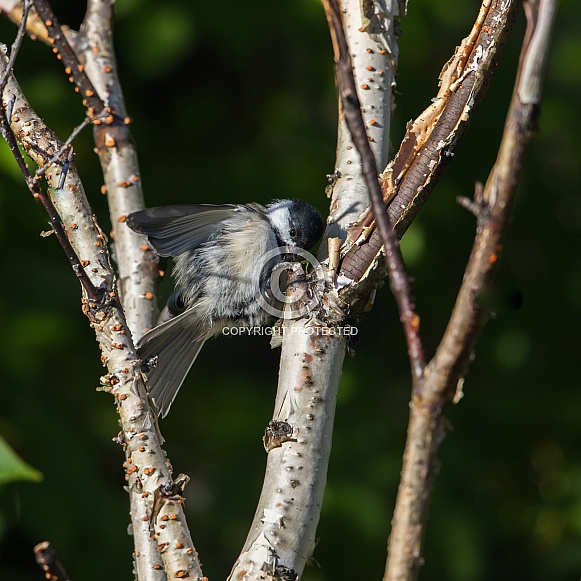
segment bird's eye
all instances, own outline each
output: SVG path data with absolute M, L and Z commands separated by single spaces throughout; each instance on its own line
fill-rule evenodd
M 291 238 L 295 238 L 295 237 L 297 233 L 295 228 L 291 228 L 289 232 Z

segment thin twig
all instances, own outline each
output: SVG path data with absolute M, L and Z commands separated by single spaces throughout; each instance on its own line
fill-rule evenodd
M 73 248 L 61 221 L 60 217 L 49 195 L 41 188 L 37 179 L 32 176 L 18 146 L 17 140 L 7 117 L 7 107 L 3 102 L 0 111 L 0 124 L 3 135 L 7 142 L 21 172 L 34 197 L 40 200 L 49 216 L 52 228 L 68 259 L 75 273 L 85 290 L 89 299 L 95 303 L 100 303 L 103 299 L 103 292 L 94 285 L 82 266 L 78 256 Z
M 95 119 L 101 119 L 105 117 L 107 113 L 103 111 L 101 114 L 91 118 L 87 117 L 76 127 L 73 130 L 67 139 L 62 145 L 53 157 L 35 171 L 35 176 L 38 180 L 52 164 L 60 160 L 61 157 L 84 128 L 93 123 Z
M 34 0 L 36 9 L 40 17 L 44 22 L 47 29 L 49 42 L 53 45 L 53 51 L 62 62 L 65 68 L 65 72 L 70 75 L 69 79 L 76 84 L 76 90 L 81 93 L 83 99 L 83 103 L 87 108 L 89 117 L 99 116 L 106 107 L 84 70 L 84 67 L 80 64 L 74 51 L 70 45 L 65 35 L 57 18 L 47 0 Z
M 45 578 L 51 581 L 69 581 L 69 577 L 61 563 L 54 548 L 50 542 L 45 541 L 38 544 L 34 547 L 35 560 L 44 572 Z
M 344 32 L 340 7 L 337 0 L 323 0 L 324 6 L 332 36 L 335 55 L 337 83 L 344 115 L 354 144 L 360 155 L 363 173 L 369 193 L 373 210 L 385 251 L 390 285 L 400 312 L 400 319 L 404 327 L 414 386 L 419 383 L 425 366 L 423 346 L 419 332 L 419 318 L 414 308 L 410 283 L 404 264 L 399 243 L 394 233 L 388 217 L 378 177 L 377 167 L 373 153 L 369 145 L 353 75 L 351 59 Z
M 556 0 L 534 0 L 527 3 L 527 36 L 524 41 L 514 90 L 496 162 L 483 190 L 477 186 L 473 208 L 477 214 L 477 230 L 471 254 L 449 323 L 435 355 L 426 368 L 423 379 L 421 392 L 415 392 L 412 401 L 404 461 L 388 547 L 388 556 L 384 581 L 413 580 L 417 578 L 422 562 L 422 547 L 431 495 L 438 466 L 437 452 L 447 429 L 445 410 L 461 393 L 463 379 L 478 337 L 489 315 L 479 306 L 479 295 L 491 284 L 498 265 L 501 243 L 509 222 L 524 161 L 525 150 L 535 129 L 541 102 L 540 88 L 543 84 L 545 72 L 544 67 L 538 67 L 539 60 L 545 63 Z M 522 98 L 524 87 L 537 87 L 531 100 Z M 532 51 L 537 51 L 535 58 L 529 58 Z M 531 62 L 531 68 L 527 69 L 525 62 Z
M 57 189 L 61 191 L 64 186 L 65 181 L 69 170 L 70 165 L 73 159 L 74 153 L 74 148 L 71 146 L 68 151 L 67 155 L 62 166 L 61 173 L 58 184 Z

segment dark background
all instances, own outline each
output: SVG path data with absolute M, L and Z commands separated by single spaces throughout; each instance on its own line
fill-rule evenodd
M 479 579 L 549 581 L 578 579 L 581 572 L 581 394 L 579 376 L 581 293 L 579 163 L 581 47 L 578 0 L 561 0 L 539 133 L 533 142 L 497 280 L 499 308 L 480 341 L 464 387 L 466 397 L 449 412 L 451 431 L 441 447 L 441 463 L 426 540 L 424 580 L 474 581 Z M 138 150 L 147 204 L 266 201 L 278 197 L 300 197 L 313 203 L 326 215 L 325 174 L 333 172 L 336 135 L 336 103 L 330 41 L 322 8 L 316 0 L 191 2 L 140 0 L 119 0 L 115 34 L 120 72 Z M 0 288 L 1 434 L 25 460 L 45 474 L 42 483 L 18 482 L 0 487 L 0 579 L 26 581 L 43 578 L 33 561 L 32 546 L 41 540 L 52 540 L 73 580 L 131 579 L 131 542 L 120 447 L 111 441 L 118 428 L 112 397 L 95 391 L 103 372 L 94 336 L 80 310 L 80 288 L 55 238 L 38 236 L 49 227 L 44 212 L 27 191 L 4 143 L 0 146 L 0 244 L 3 251 L 3 283 Z M 256 506 L 266 459 L 260 438 L 272 413 L 279 352 L 270 350 L 266 337 L 220 338 L 206 345 L 162 428 L 175 471 L 190 474 L 186 507 L 194 540 L 208 578 L 226 577 L 243 543 Z M 405 345 L 388 287 L 379 292 L 372 314 L 362 322 L 355 357 L 346 361 L 339 395 L 332 455 L 315 556 L 322 568 L 307 570 L 305 580 L 381 579 L 407 424 L 410 381 Z M 503 62 L 483 104 L 442 181 L 402 242 L 413 280 L 428 353 L 433 354 L 450 313 L 474 236 L 474 218 L 454 202 L 457 195 L 472 196 L 475 180 L 485 180 L 494 161 L 512 85 L 524 24 L 521 13 Z M 480 2 L 412 0 L 402 27 L 397 102 L 391 135 L 396 148 L 407 121 L 417 116 L 436 94 L 438 73 L 473 24 Z M 83 118 L 83 109 L 61 66 L 46 46 L 26 40 L 15 69 L 32 105 L 63 140 Z M 106 232 L 110 229 L 99 166 L 88 130 L 75 142 L 76 162 L 95 213 Z M 61 0 L 53 5 L 61 21 L 78 28 L 85 3 Z M 0 41 L 11 44 L 16 28 L 5 20 L 0 22 Z

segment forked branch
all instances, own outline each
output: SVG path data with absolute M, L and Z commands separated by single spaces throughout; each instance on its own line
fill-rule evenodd
M 483 0 L 480 10 L 470 33 L 462 42 L 453 56 L 443 69 L 440 76 L 440 88 L 433 102 L 408 127 L 397 154 L 383 172 L 381 182 L 384 199 L 388 205 L 388 213 L 397 237 L 401 238 L 429 196 L 453 156 L 458 145 L 490 83 L 510 31 L 513 19 L 519 4 L 518 0 Z M 349 230 L 349 237 L 353 243 L 341 265 L 340 275 L 351 281 L 359 282 L 375 260 L 383 244 L 381 235 L 375 228 L 373 211 L 369 209 Z
M 546 57 L 553 19 L 556 9 L 556 0 L 533 0 L 525 4 L 527 19 L 527 33 L 523 44 L 517 77 L 496 162 L 483 189 L 478 186 L 472 207 L 476 209 L 477 225 L 475 240 L 463 280 L 449 323 L 435 355 L 426 368 L 420 389 L 414 390 L 402 474 L 388 547 L 388 556 L 384 581 L 412 580 L 417 578 L 422 562 L 422 542 L 426 527 L 428 509 L 437 469 L 437 451 L 446 431 L 445 411 L 448 404 L 461 395 L 462 382 L 478 336 L 489 315 L 480 305 L 480 295 L 491 285 L 498 263 L 502 240 L 510 218 L 523 165 L 526 148 L 533 134 L 540 109 L 545 72 Z
M 285 321 L 280 370 L 274 413 L 266 434 L 268 457 L 264 484 L 250 532 L 229 579 L 257 580 L 268 578 L 299 579 L 316 543 L 316 529 L 320 514 L 330 453 L 337 392 L 348 341 L 337 326 L 341 324 L 343 314 L 334 302 L 336 291 L 329 283 L 329 295 L 322 300 L 321 313 L 309 320 L 299 319 Z M 347 11 L 347 33 L 353 42 L 355 73 L 361 83 L 371 83 L 366 98 L 366 122 L 372 122 L 373 150 L 379 161 L 387 159 L 388 131 L 391 114 L 391 96 L 397 51 L 395 44 L 394 17 L 398 13 L 386 8 L 381 15 L 370 15 L 374 25 L 362 26 L 359 0 L 343 0 L 343 9 Z M 319 254 L 325 254 L 326 245 L 346 237 L 346 228 L 368 204 L 368 196 L 360 173 L 352 140 L 342 118 L 340 118 L 336 169 L 331 194 L 331 213 L 327 235 Z M 272 438 L 275 425 L 286 433 L 286 438 Z M 382 3 L 396 8 L 396 1 Z

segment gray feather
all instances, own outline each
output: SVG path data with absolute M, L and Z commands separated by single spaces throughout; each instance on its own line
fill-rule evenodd
M 162 417 L 166 416 L 174 399 L 188 372 L 205 342 L 211 335 L 200 320 L 198 309 L 193 307 L 153 329 L 143 337 L 137 346 L 139 355 L 144 365 L 150 369 L 145 372 L 150 395 Z
M 189 250 L 197 248 L 206 242 L 213 235 L 220 230 L 221 223 L 231 217 L 238 207 L 234 205 L 217 205 L 205 204 L 203 205 L 174 205 L 152 208 L 130 214 L 127 218 L 126 223 L 132 230 L 147 235 L 152 245 L 161 256 L 178 256 Z

